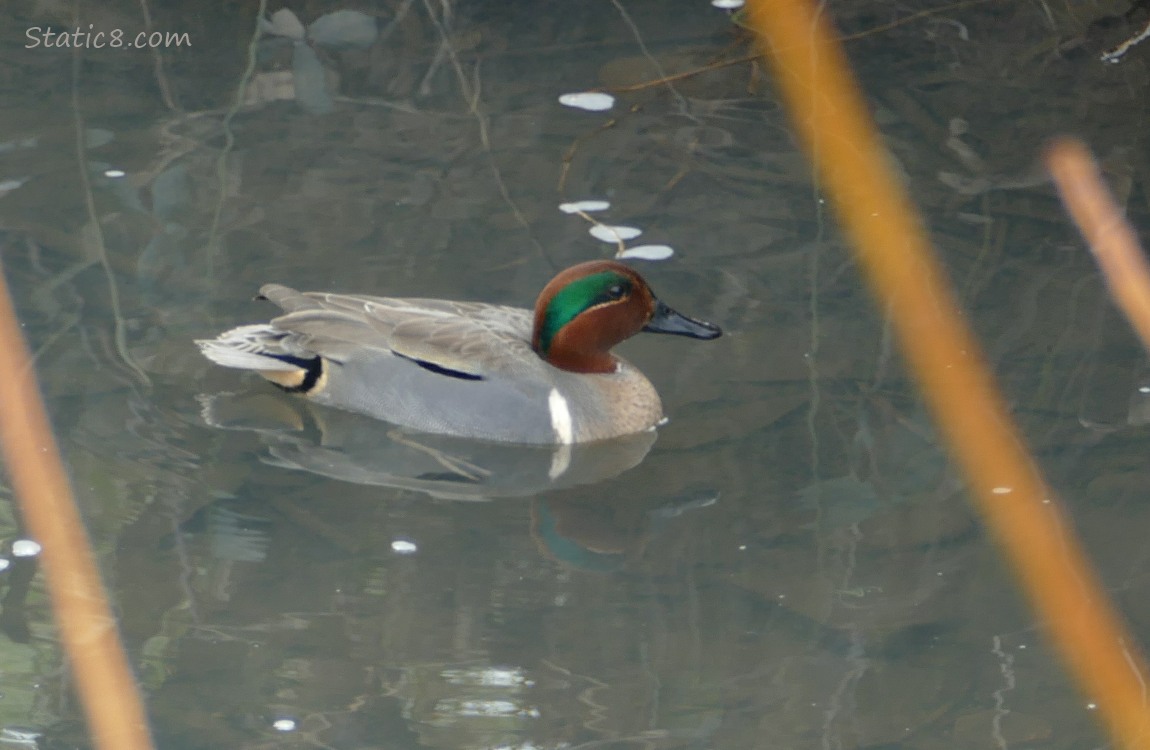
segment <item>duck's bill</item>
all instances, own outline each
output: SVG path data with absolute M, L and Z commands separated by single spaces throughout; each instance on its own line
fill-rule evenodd
M 718 337 L 723 333 L 718 326 L 711 323 L 694 319 L 677 312 L 660 301 L 657 301 L 654 314 L 643 330 L 649 332 L 670 334 L 687 336 L 700 339 L 713 339 Z

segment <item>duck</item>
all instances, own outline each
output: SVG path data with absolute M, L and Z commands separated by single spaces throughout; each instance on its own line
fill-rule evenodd
M 280 388 L 326 406 L 335 407 L 422 432 L 508 443 L 548 445 L 586 443 L 654 430 L 666 421 L 658 391 L 641 371 L 611 349 L 640 332 L 664 333 L 709 341 L 722 335 L 720 326 L 679 313 L 657 298 L 638 271 L 615 260 L 596 260 L 577 264 L 558 273 L 539 293 L 534 310 L 488 303 L 416 298 L 395 298 L 322 292 L 302 292 L 275 283 L 262 286 L 257 298 L 277 305 L 284 313 L 267 323 L 243 325 L 195 342 L 204 356 L 220 366 L 254 371 Z

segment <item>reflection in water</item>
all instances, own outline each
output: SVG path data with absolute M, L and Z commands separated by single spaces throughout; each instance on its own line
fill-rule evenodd
M 463 439 L 408 430 L 363 416 L 313 405 L 287 396 L 261 395 L 243 397 L 221 396 L 202 397 L 204 421 L 215 427 L 255 431 L 268 449 L 267 463 L 285 468 L 306 471 L 351 483 L 417 490 L 438 498 L 460 500 L 526 496 L 608 479 L 636 466 L 646 456 L 657 435 L 652 430 L 607 441 L 573 445 L 531 446 Z
M 266 517 L 250 515 L 234 511 L 223 503 L 216 503 L 208 508 L 208 527 L 207 532 L 212 542 L 210 551 L 213 558 L 221 560 L 229 560 L 241 562 L 258 563 L 265 560 L 270 522 Z
M 580 570 L 605 572 L 621 568 L 627 560 L 638 558 L 653 535 L 657 534 L 668 520 L 677 517 L 690 510 L 704 508 L 715 503 L 718 498 L 714 491 L 700 490 L 675 498 L 622 498 L 609 493 L 591 498 L 568 499 L 558 498 L 536 500 L 532 502 L 532 533 L 542 552 L 556 561 Z
M 243 106 L 224 121 L 246 69 L 255 7 L 232 3 L 191 15 L 179 4 L 147 3 L 155 29 L 189 33 L 193 46 L 160 50 L 18 49 L 5 57 L 6 105 L 0 132 L 0 250 L 68 463 L 163 748 L 399 748 L 1088 747 L 1101 744 L 1079 697 L 1069 688 L 964 500 L 887 343 L 884 327 L 839 243 L 743 32 L 707 3 L 554 4 L 361 2 L 293 4 L 304 43 L 284 15 L 259 43 Z M 1146 224 L 1146 67 L 1139 46 L 1119 65 L 1101 66 L 1095 53 L 1125 30 L 1095 23 L 1093 4 L 993 3 L 952 8 L 872 1 L 830 4 L 876 113 L 1020 420 L 1137 633 L 1149 633 L 1144 355 L 1114 316 L 1090 261 L 1047 187 L 1034 185 L 1033 152 L 1049 134 L 1072 129 L 1093 142 L 1134 224 Z M 556 208 L 581 198 L 610 201 L 602 223 L 643 228 L 642 242 L 675 248 L 672 257 L 641 269 L 667 299 L 729 326 L 731 334 L 702 349 L 683 342 L 627 342 L 624 353 L 654 381 L 673 419 L 659 434 L 602 452 L 499 451 L 397 430 L 278 397 L 195 397 L 237 387 L 234 374 L 213 372 L 189 343 L 249 314 L 242 300 L 265 279 L 309 288 L 515 303 L 532 296 L 558 268 L 616 252 L 588 236 L 586 220 Z M 32 558 L 2 569 L 0 744 L 87 747 Z M 138 29 L 141 16 L 114 3 L 35 4 L 36 23 Z M 562 108 L 559 94 L 610 87 L 616 107 L 601 114 Z M 8 504 L 0 508 L 0 539 L 24 538 Z M 7 29 L 33 23 L 13 4 L 0 10 Z

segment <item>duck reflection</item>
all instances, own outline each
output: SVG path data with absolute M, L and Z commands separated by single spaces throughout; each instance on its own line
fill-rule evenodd
M 698 488 L 669 499 L 652 497 L 648 502 L 623 501 L 612 495 L 572 499 L 560 497 L 535 499 L 532 504 L 532 535 L 544 555 L 569 567 L 591 572 L 607 572 L 620 569 L 628 560 L 638 557 L 651 539 L 658 535 L 667 522 L 691 510 L 707 507 L 718 501 L 718 492 Z
M 419 491 L 438 499 L 473 501 L 531 496 L 531 534 L 542 554 L 568 567 L 586 571 L 613 572 L 641 554 L 650 540 L 673 518 L 717 502 L 717 492 L 696 488 L 672 496 L 620 497 L 618 493 L 557 492 L 610 479 L 638 465 L 647 455 L 657 435 L 654 431 L 586 444 L 549 446 L 511 445 L 414 432 L 356 414 L 328 409 L 274 394 L 233 396 L 226 394 L 201 398 L 204 420 L 217 428 L 250 431 L 258 435 L 266 450 L 261 460 L 267 464 L 358 484 Z
M 583 444 L 544 446 L 497 443 L 413 431 L 356 414 L 324 408 L 272 394 L 234 396 L 225 394 L 201 397 L 203 420 L 215 427 L 256 432 L 266 447 L 265 463 L 358 484 L 383 486 L 420 491 L 440 499 L 471 500 L 526 496 L 603 481 L 637 466 L 647 455 L 657 436 L 653 430 L 614 439 Z

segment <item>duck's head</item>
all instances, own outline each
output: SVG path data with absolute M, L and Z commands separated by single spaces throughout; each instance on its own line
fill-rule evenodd
M 618 362 L 609 352 L 615 345 L 642 331 L 682 335 L 702 339 L 713 339 L 721 335 L 721 329 L 716 325 L 684 316 L 658 300 L 642 277 L 630 267 L 616 261 L 590 261 L 569 268 L 561 272 L 544 287 L 536 302 L 532 345 L 535 351 L 550 364 L 565 370 L 581 373 L 607 373 L 615 371 Z

